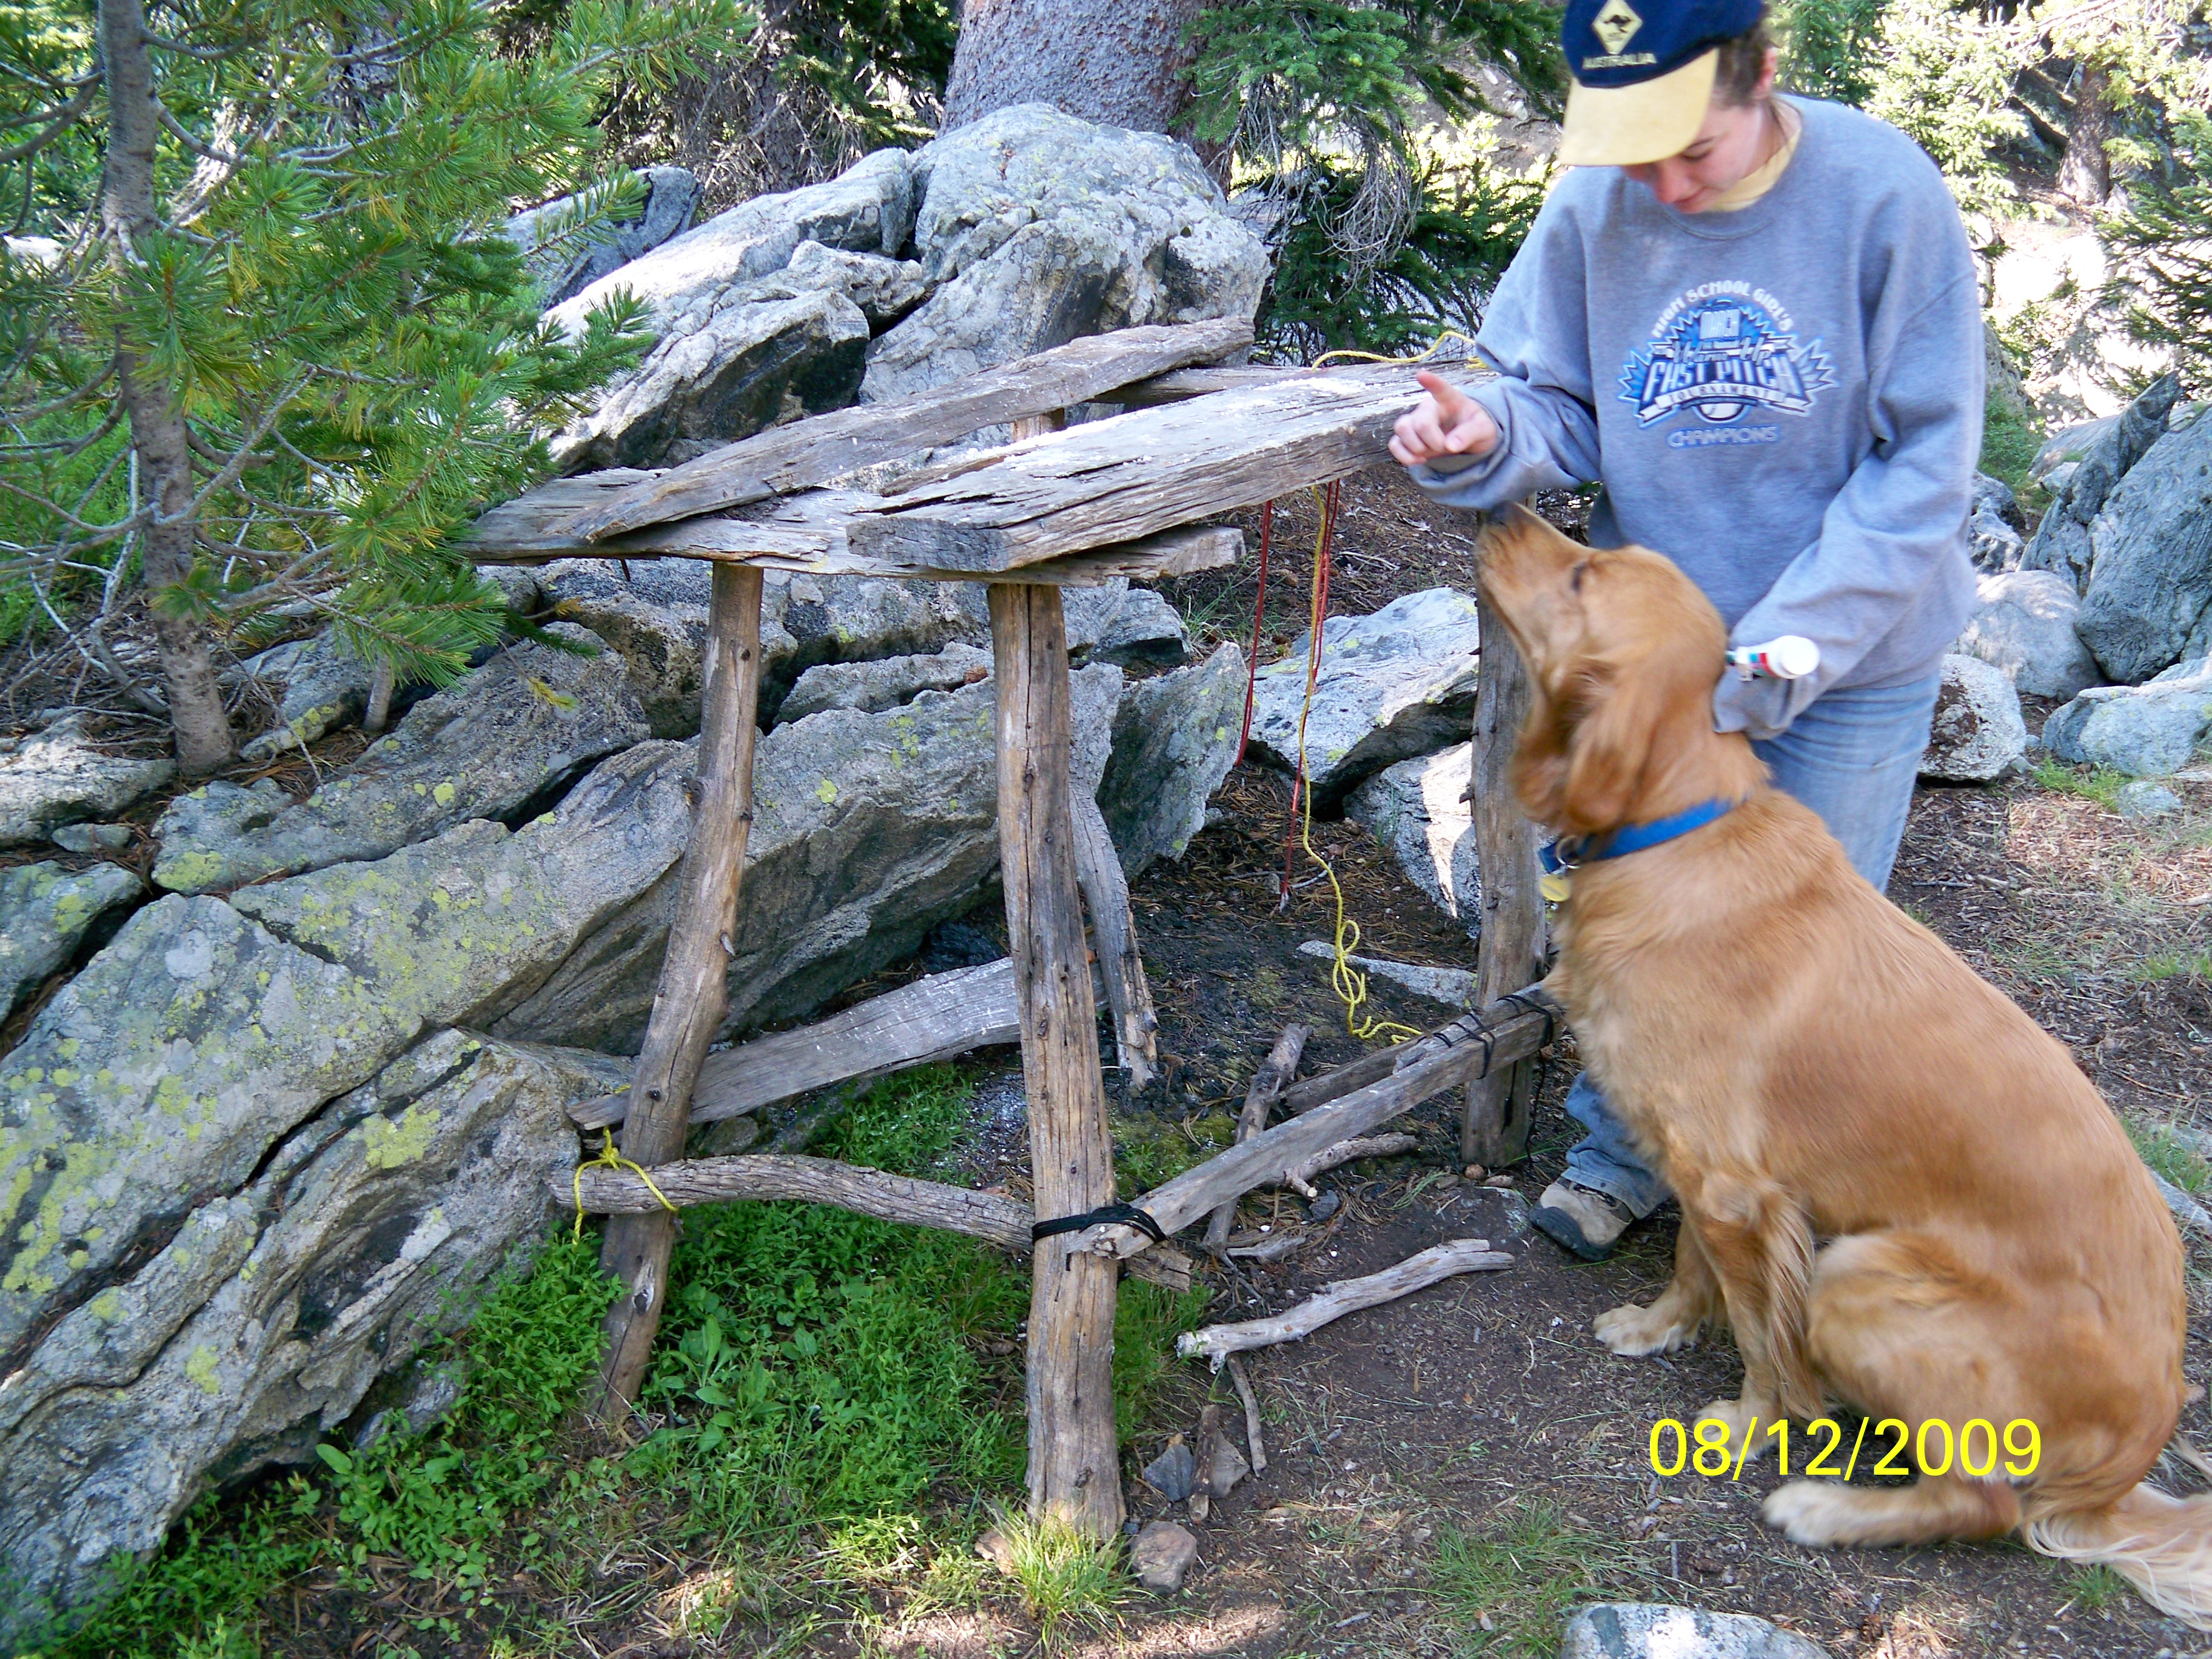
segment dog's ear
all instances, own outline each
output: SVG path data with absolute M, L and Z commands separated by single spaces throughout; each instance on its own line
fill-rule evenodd
M 1567 746 L 1569 733 L 1557 705 L 1531 676 L 1531 705 L 1522 724 L 1509 767 L 1509 775 L 1514 794 L 1532 823 L 1554 825 L 1560 821 L 1568 778 Z
M 1565 777 L 1559 793 L 1559 808 L 1551 821 L 1569 833 L 1587 834 L 1611 829 L 1628 821 L 1640 795 L 1644 775 L 1652 751 L 1656 711 L 1651 701 L 1609 676 L 1586 674 L 1579 678 L 1571 728 L 1566 737 Z

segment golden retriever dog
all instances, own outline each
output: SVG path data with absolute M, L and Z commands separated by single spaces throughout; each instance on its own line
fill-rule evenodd
M 1516 508 L 1485 530 L 1479 582 L 1528 665 L 1533 703 L 1512 765 L 1514 788 L 1530 817 L 1563 836 L 1595 835 L 1723 799 L 1734 808 L 1678 839 L 1574 870 L 1551 986 L 1568 1012 L 1584 1063 L 1680 1200 L 1681 1223 L 1672 1282 L 1652 1305 L 1612 1310 L 1594 1328 L 1614 1353 L 1640 1357 L 1686 1346 L 1707 1322 L 1731 1328 L 1745 1368 L 1741 1395 L 1700 1413 L 1729 1425 L 1731 1458 L 1750 1424 L 1819 1417 L 1830 1400 L 1920 1431 L 1923 1422 L 2036 1425 L 2040 1457 L 2022 1478 L 1949 1472 L 1895 1488 L 1793 1480 L 1765 1500 L 1764 1519 L 1804 1545 L 1881 1547 L 2019 1534 L 2039 1552 L 2113 1566 L 2162 1611 L 2202 1625 L 2212 1613 L 2212 1496 L 2175 1499 L 2142 1483 L 2185 1407 L 2183 1255 L 2175 1226 L 2120 1124 L 2060 1044 L 1856 874 L 1816 814 L 1773 787 L 1745 738 L 1712 731 L 1710 701 L 1727 640 L 1720 616 L 1672 562 L 1644 549 L 1590 550 Z

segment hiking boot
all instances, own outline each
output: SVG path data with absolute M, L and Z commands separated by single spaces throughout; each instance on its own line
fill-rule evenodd
M 1528 1218 L 1534 1227 L 1584 1261 L 1595 1261 L 1606 1259 L 1626 1229 L 1636 1218 L 1627 1206 L 1607 1194 L 1562 1177 L 1546 1189 Z

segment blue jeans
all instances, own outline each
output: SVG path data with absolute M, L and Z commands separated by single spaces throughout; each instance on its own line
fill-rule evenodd
M 1830 690 L 1813 702 L 1778 738 L 1753 742 L 1776 786 L 1815 811 L 1841 844 L 1855 869 L 1879 890 L 1886 887 L 1907 818 L 1918 765 L 1929 736 L 1932 712 L 1941 683 L 1939 675 L 1920 683 L 1894 687 Z M 1613 1197 L 1641 1218 L 1673 1195 L 1662 1176 L 1644 1165 L 1622 1125 L 1586 1072 L 1577 1078 L 1565 1103 L 1565 1111 L 1590 1131 L 1569 1153 L 1565 1177 Z

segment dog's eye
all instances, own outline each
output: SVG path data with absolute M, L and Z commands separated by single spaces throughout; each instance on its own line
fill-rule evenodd
M 1583 561 L 1577 562 L 1572 568 L 1571 574 L 1571 584 L 1572 591 L 1578 594 L 1582 587 L 1584 575 L 1589 567 L 1589 561 Z

